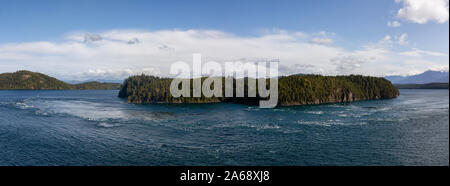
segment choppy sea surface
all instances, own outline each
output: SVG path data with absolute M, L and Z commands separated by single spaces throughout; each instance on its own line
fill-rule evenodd
M 395 99 L 336 104 L 328 104 L 309 106 L 281 107 L 273 109 L 266 109 L 245 105 L 220 103 L 216 104 L 169 104 L 135 105 L 117 97 L 118 91 L 0 91 L 0 165 L 445 165 L 449 166 L 449 90 L 412 90 L 400 89 L 401 95 Z

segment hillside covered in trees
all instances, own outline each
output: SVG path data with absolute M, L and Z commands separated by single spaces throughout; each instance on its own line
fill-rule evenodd
M 328 103 L 349 102 L 361 100 L 382 99 L 388 99 L 397 97 L 399 93 L 398 89 L 391 84 L 391 82 L 383 78 L 372 77 L 356 75 L 344 76 L 299 75 L 283 76 L 278 79 L 279 86 L 278 87 L 279 92 L 278 105 L 282 106 L 295 105 L 302 105 Z M 170 86 L 172 79 L 156 77 L 152 76 L 140 75 L 127 78 L 122 85 L 118 97 L 125 98 L 132 103 L 198 103 L 227 102 L 257 105 L 261 99 L 258 94 L 254 97 L 247 97 L 247 88 L 248 78 L 245 79 L 245 97 L 241 98 L 233 97 L 215 97 L 207 98 L 202 95 L 202 97 L 173 97 L 170 92 Z M 225 78 L 222 78 L 222 85 L 224 85 Z M 236 80 L 234 80 L 234 88 L 236 88 Z M 191 82 L 191 96 L 192 94 L 192 79 Z M 269 79 L 266 83 L 269 84 Z M 224 89 L 221 94 L 224 94 Z
M 100 90 L 119 89 L 121 84 L 115 83 L 111 83 L 89 82 L 77 84 L 72 84 L 66 83 L 57 79 L 40 73 L 27 71 L 18 71 L 13 73 L 6 73 L 0 74 L 0 90 L 73 90 L 77 89 L 86 90 Z
M 394 86 L 400 89 L 449 89 L 449 83 L 429 83 L 425 84 L 394 84 Z
M 88 82 L 71 85 L 74 86 L 74 89 L 83 90 L 117 90 L 120 88 L 120 84 L 118 83 L 108 83 L 94 81 Z

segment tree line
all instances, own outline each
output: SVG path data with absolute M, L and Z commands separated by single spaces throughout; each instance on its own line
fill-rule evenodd
M 289 76 L 283 76 L 278 78 L 278 105 L 299 105 L 356 101 L 361 100 L 396 98 L 399 94 L 398 89 L 393 86 L 391 82 L 383 78 L 357 75 L 341 76 L 301 75 L 291 75 Z M 244 78 L 244 97 L 224 97 L 224 89 L 221 96 L 217 97 L 214 96 L 209 98 L 202 95 L 201 97 L 173 97 L 170 91 L 171 78 L 167 78 L 144 75 L 130 76 L 122 83 L 118 97 L 125 98 L 132 103 L 198 103 L 227 102 L 257 105 L 261 99 L 269 99 L 260 97 L 257 90 L 257 97 L 250 97 L 247 95 L 249 78 Z M 233 81 L 234 93 L 236 88 L 236 78 Z M 190 90 L 192 96 L 192 79 L 190 79 L 191 88 Z M 225 78 L 222 78 L 222 85 L 225 85 Z M 268 88 L 270 81 L 267 79 L 266 84 Z M 200 79 L 203 82 L 205 78 Z
M 0 90 L 73 90 L 77 89 L 86 90 L 111 90 L 120 88 L 120 83 L 111 83 L 89 82 L 77 84 L 70 84 L 49 76 L 40 73 L 27 71 L 22 70 L 12 73 L 6 73 L 0 74 Z

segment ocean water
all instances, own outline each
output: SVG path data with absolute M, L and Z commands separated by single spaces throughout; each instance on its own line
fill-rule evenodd
M 118 91 L 0 91 L 0 165 L 445 165 L 449 166 L 449 90 L 408 90 L 404 89 L 399 98 L 388 100 L 362 101 L 352 103 L 330 104 L 262 109 L 251 106 L 225 103 L 192 105 L 174 104 L 139 105 L 129 104 L 117 97 Z

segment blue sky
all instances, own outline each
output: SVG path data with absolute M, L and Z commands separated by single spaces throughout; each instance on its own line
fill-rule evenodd
M 226 35 L 223 42 L 233 41 L 239 43 L 251 38 L 262 38 L 269 35 L 282 35 L 294 37 L 295 33 L 302 33 L 306 35 L 295 39 L 292 43 L 278 40 L 270 41 L 277 45 L 291 46 L 297 44 L 307 48 L 317 47 L 320 54 L 320 46 L 303 46 L 303 44 L 319 44 L 338 50 L 330 52 L 330 59 L 314 59 L 323 62 L 322 70 L 312 72 L 332 74 L 333 69 L 326 69 L 326 65 L 339 70 L 339 59 L 353 59 L 340 64 L 355 66 L 341 73 L 359 73 L 373 75 L 384 75 L 359 68 L 366 54 L 380 55 L 368 50 L 367 46 L 372 49 L 388 36 L 390 41 L 383 47 L 391 53 L 411 54 L 402 56 L 389 54 L 381 56 L 386 64 L 386 74 L 410 74 L 425 70 L 428 65 L 432 68 L 448 68 L 449 35 L 448 12 L 448 0 L 438 0 L 418 10 L 411 9 L 416 5 L 423 5 L 419 0 L 381 0 L 371 1 L 351 0 L 267 1 L 269 0 L 225 1 L 94 1 L 24 1 L 20 0 L 10 1 L 0 1 L 0 72 L 12 71 L 16 68 L 29 68 L 68 78 L 78 78 L 82 76 L 89 76 L 90 72 L 98 72 L 99 75 L 112 76 L 120 69 L 128 68 L 124 65 L 118 65 L 119 61 L 110 61 L 110 66 L 105 62 L 94 63 L 99 59 L 65 54 L 64 51 L 39 53 L 26 47 L 42 44 L 52 47 L 64 46 L 78 42 L 74 39 L 77 34 L 83 37 L 79 42 L 96 54 L 108 47 L 106 41 L 117 41 L 118 35 L 112 36 L 111 31 L 134 38 L 133 34 L 153 33 L 163 31 L 169 32 L 163 36 L 172 34 L 176 31 L 186 32 L 191 29 L 205 35 L 204 30 L 219 32 Z M 295 61 L 305 59 L 301 56 L 287 58 L 286 67 L 308 65 L 314 61 Z M 217 54 L 217 50 L 209 53 L 199 47 L 197 51 L 202 52 L 203 56 L 220 61 L 225 54 Z M 100 35 L 104 45 L 85 43 L 86 35 Z M 139 68 L 157 69 L 162 68 L 157 62 L 150 62 L 147 66 L 144 61 L 139 61 Z M 153 47 L 148 43 L 156 40 L 144 36 L 140 47 Z M 72 72 L 62 69 L 61 63 L 75 68 L 80 72 Z M 283 51 L 262 58 L 284 58 Z M 158 45 L 165 46 L 173 42 L 168 39 L 159 41 Z M 193 47 L 189 45 L 178 46 L 172 45 L 178 55 L 181 47 Z M 49 69 L 41 68 L 45 60 L 49 60 Z M 396 27 L 388 26 L 388 22 L 397 22 Z M 190 60 L 186 55 L 181 55 L 178 59 Z M 247 58 L 244 54 L 238 54 L 235 58 Z M 157 54 L 159 60 L 163 61 L 164 55 Z M 144 52 L 141 57 L 153 57 Z M 41 61 L 33 65 L 28 60 Z M 85 63 L 82 68 L 76 68 L 79 63 Z M 253 53 L 249 58 L 260 58 Z M 130 68 L 137 65 L 129 62 Z M 201 37 L 187 34 L 187 37 Z M 202 40 L 198 42 L 210 46 Z M 399 41 L 403 34 L 405 40 Z M 423 60 L 423 65 L 416 64 Z M 392 70 L 393 66 L 400 70 Z

